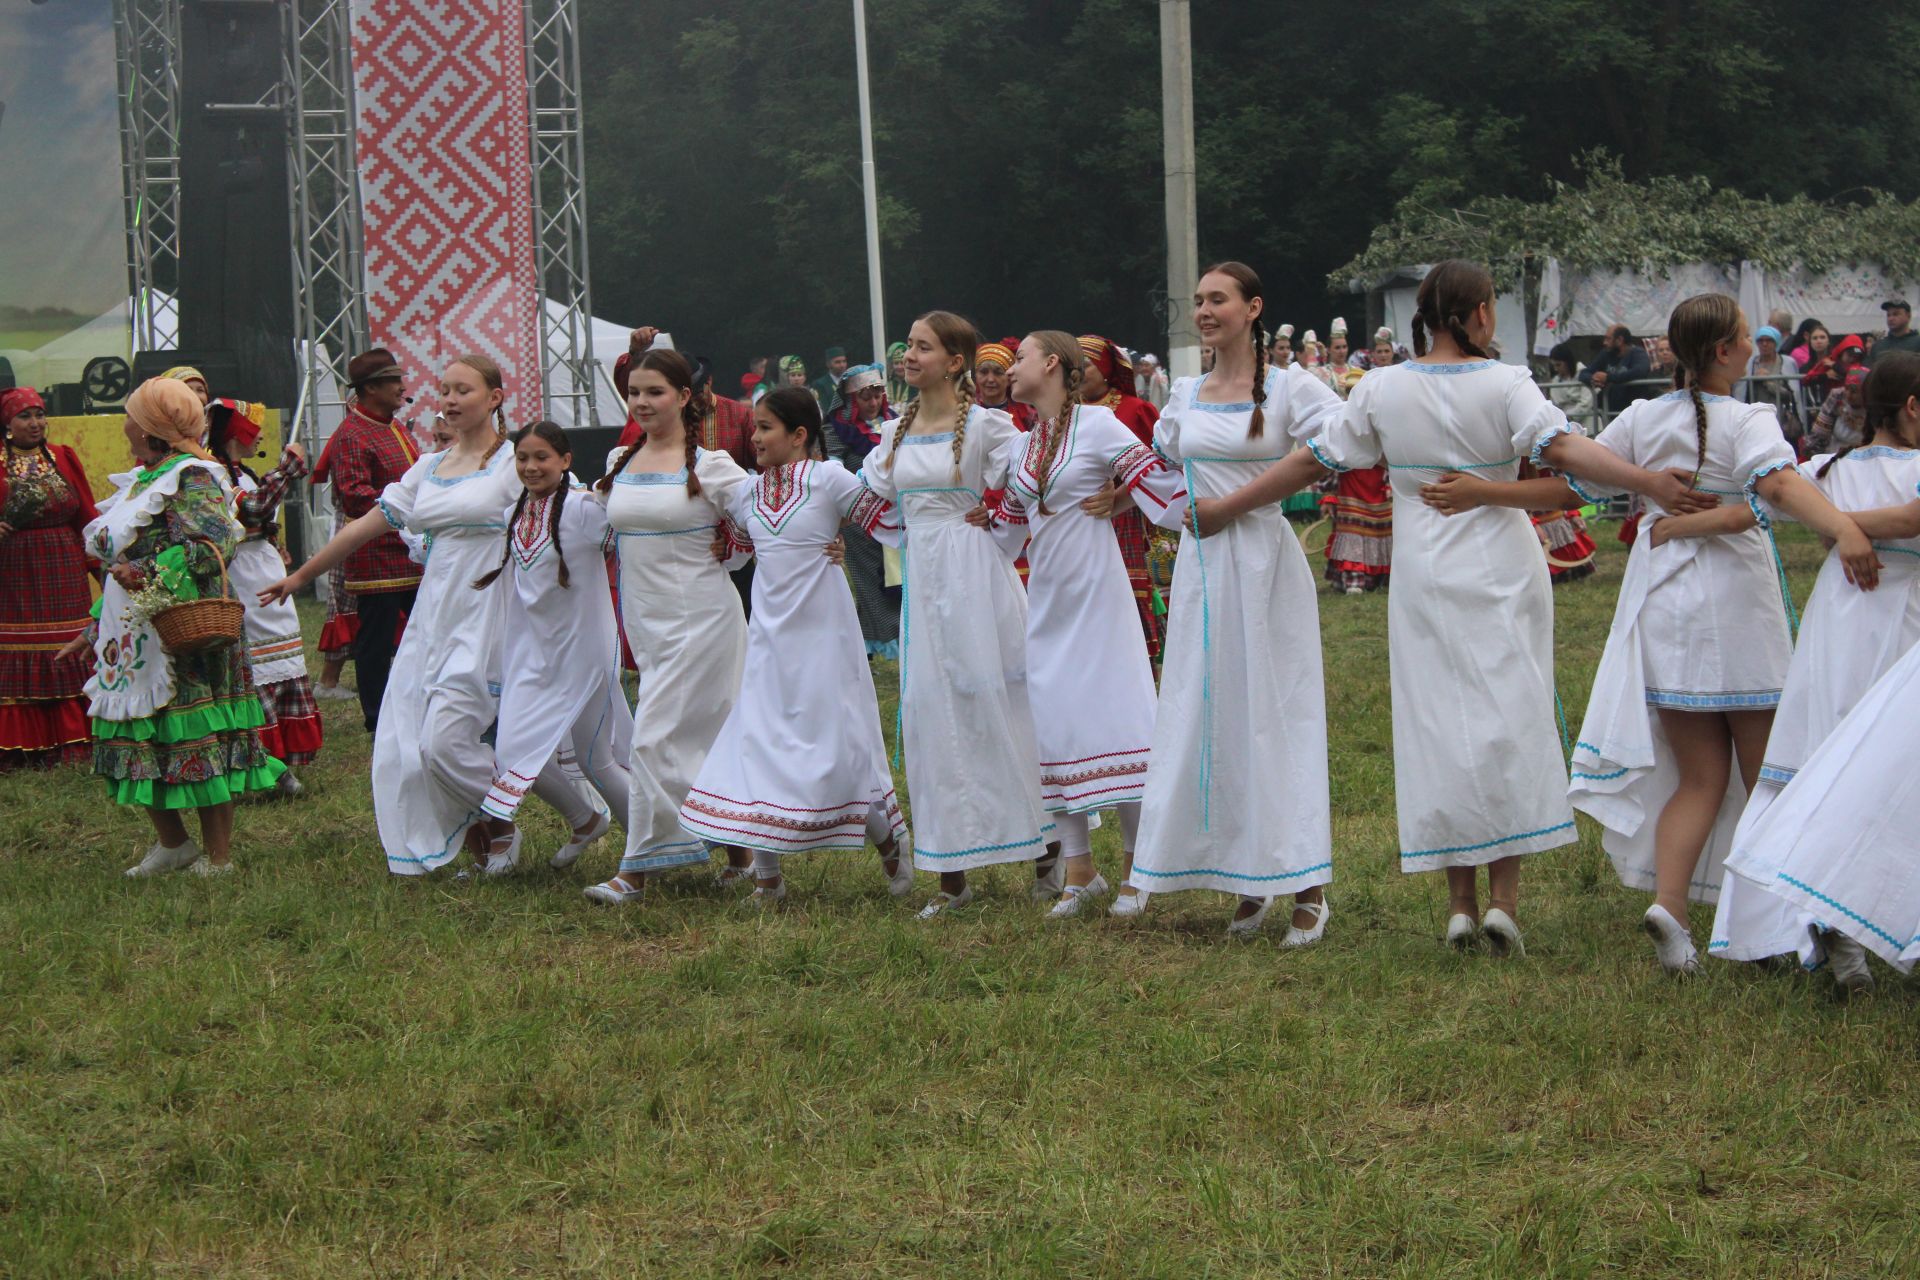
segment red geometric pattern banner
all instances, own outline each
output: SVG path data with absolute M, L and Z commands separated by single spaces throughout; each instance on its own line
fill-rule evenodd
M 445 363 L 465 352 L 489 355 L 502 366 L 509 422 L 539 415 L 538 296 L 534 250 L 528 90 L 522 0 L 351 0 L 351 35 L 358 157 L 363 209 L 368 321 L 374 343 L 390 347 L 406 371 L 408 388 L 429 410 Z

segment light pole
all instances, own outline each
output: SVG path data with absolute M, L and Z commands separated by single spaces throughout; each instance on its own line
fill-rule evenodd
M 1192 101 L 1192 60 L 1189 0 L 1160 0 L 1160 23 L 1163 101 L 1163 140 L 1167 258 L 1169 373 L 1173 378 L 1200 374 L 1200 342 L 1186 302 L 1197 280 L 1199 269 L 1196 235 L 1195 152 Z
M 886 341 L 877 204 L 877 188 L 872 125 L 864 0 L 853 0 L 856 63 L 861 134 L 865 229 L 869 279 L 870 316 L 872 331 L 872 362 L 886 366 Z

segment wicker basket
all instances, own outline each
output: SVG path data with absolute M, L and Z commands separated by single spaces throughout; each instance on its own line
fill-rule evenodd
M 232 596 L 225 560 L 211 539 L 194 539 L 206 543 L 213 551 L 221 570 L 221 595 L 178 603 L 153 615 L 150 621 L 167 653 L 177 655 L 196 653 L 236 643 L 243 634 L 244 604 Z

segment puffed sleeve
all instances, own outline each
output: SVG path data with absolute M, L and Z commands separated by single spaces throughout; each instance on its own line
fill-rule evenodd
M 1117 431 L 1100 442 L 1108 458 L 1108 470 L 1116 489 L 1132 495 L 1135 504 L 1148 520 L 1163 528 L 1178 529 L 1184 523 L 1187 504 L 1187 490 L 1183 471 L 1174 468 L 1155 449 L 1142 445 Z
M 978 439 L 983 461 L 982 488 L 988 490 L 1004 488 L 1009 475 L 1008 444 L 1022 436 L 1012 417 L 1002 410 L 975 408 L 969 418 L 968 429 Z
M 394 530 L 408 529 L 411 525 L 421 486 L 436 464 L 445 454 L 437 452 L 419 457 L 399 479 L 386 485 L 374 504 Z
M 597 546 L 605 542 L 610 532 L 609 519 L 604 504 L 591 500 L 592 490 L 586 487 L 574 487 L 569 492 L 563 515 L 570 527 L 569 538 L 578 537 Z
M 1732 407 L 1733 476 L 1742 479 L 1743 492 L 1757 520 L 1764 525 L 1771 525 L 1770 512 L 1761 502 L 1757 493 L 1757 484 L 1769 474 L 1796 465 L 1796 454 L 1781 432 L 1777 415 L 1769 404 L 1745 405 L 1736 403 Z
M 736 492 L 749 483 L 751 476 L 725 451 L 701 449 L 698 453 L 694 467 L 703 495 L 713 508 L 717 516 L 724 516 Z
M 890 503 L 897 503 L 899 495 L 892 474 L 892 463 L 897 446 L 902 419 L 894 419 L 882 425 L 879 442 L 865 455 L 858 476 L 864 486 L 880 498 Z
M 1571 434 L 1583 434 L 1567 417 L 1564 411 L 1549 398 L 1523 369 L 1514 369 L 1504 398 L 1507 421 L 1515 452 L 1529 459 L 1536 467 L 1544 465 L 1539 455 L 1555 437 Z
M 1340 413 L 1329 419 L 1321 433 L 1306 442 L 1306 446 L 1323 466 L 1337 472 L 1379 465 L 1384 456 L 1371 403 L 1380 384 L 1377 378 L 1363 377 L 1354 387 Z M 1304 375 L 1307 381 L 1314 381 L 1310 375 Z
M 1021 494 L 1004 478 L 1001 487 L 987 493 L 986 500 L 992 519 L 989 529 L 1000 552 L 1010 561 L 1018 560 L 1030 537 L 1030 513 Z M 1013 437 L 1003 442 L 992 465 L 1002 477 L 1012 478 L 1024 464 L 1026 450 L 1033 438 L 1030 434 L 1017 432 Z
M 1154 427 L 1153 444 L 1154 450 L 1176 470 L 1184 466 L 1184 457 L 1181 447 L 1181 417 L 1190 401 L 1197 378 L 1183 377 L 1174 380 L 1170 389 L 1168 401 Z
M 1265 416 L 1274 416 L 1272 407 L 1277 400 L 1283 404 L 1285 430 L 1295 446 L 1306 445 L 1326 431 L 1344 410 L 1344 403 L 1328 384 L 1311 375 L 1298 365 L 1291 365 L 1285 370 L 1272 370 L 1269 375 L 1270 386 Z
M 865 486 L 861 478 L 837 462 L 820 463 L 821 478 L 843 519 L 883 543 L 897 546 L 899 542 L 900 524 L 899 514 L 892 504 Z

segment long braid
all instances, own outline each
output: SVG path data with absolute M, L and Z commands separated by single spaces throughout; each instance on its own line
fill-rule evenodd
M 1692 484 L 1697 486 L 1703 468 L 1707 450 L 1708 420 L 1706 405 L 1698 387 L 1696 375 L 1691 369 L 1676 372 L 1676 380 L 1684 379 L 1685 387 L 1691 400 L 1695 412 L 1697 444 L 1696 467 Z
M 600 492 L 605 493 L 610 492 L 616 477 L 620 475 L 646 441 L 643 434 L 640 439 L 625 449 L 594 487 Z
M 966 426 L 972 410 L 975 393 L 971 369 L 963 369 L 955 384 L 956 418 L 952 442 L 953 474 L 956 485 L 963 480 L 962 459 L 966 433 Z
M 1460 315 L 1456 312 L 1451 312 L 1445 316 L 1445 326 L 1457 346 L 1466 354 L 1479 359 L 1488 359 L 1486 351 L 1471 340 L 1466 331 Z
M 558 583 L 564 590 L 570 586 L 570 578 L 561 543 L 561 513 L 570 488 L 569 477 L 564 475 L 551 505 L 549 519 L 549 530 L 557 563 Z
M 501 557 L 495 568 L 474 581 L 471 585 L 477 590 L 486 588 L 496 581 L 505 568 L 511 555 L 514 530 L 526 504 L 528 492 L 523 486 L 507 524 Z
M 495 414 L 496 420 L 496 437 L 480 460 L 479 470 L 487 470 L 487 465 L 494 453 L 508 441 L 509 431 L 503 405 L 496 406 Z
M 689 497 L 700 496 L 701 488 L 696 469 L 698 452 L 699 424 L 698 411 L 693 407 L 693 403 L 690 399 L 682 414 L 686 481 L 686 492 Z
M 1083 372 L 1080 367 L 1062 365 L 1065 398 L 1060 414 L 1039 424 L 1034 430 L 1038 437 L 1039 453 L 1035 461 L 1035 474 L 1040 514 L 1053 515 L 1046 502 L 1052 472 L 1078 411 Z
M 1248 434 L 1249 440 L 1263 436 L 1265 420 L 1264 415 L 1264 405 L 1266 397 L 1266 376 L 1269 354 L 1263 321 L 1256 316 L 1252 330 L 1252 338 L 1255 361 L 1252 391 L 1253 408 L 1250 419 Z
M 918 415 L 921 403 L 917 397 L 907 403 L 903 411 L 894 434 L 892 445 L 882 462 L 882 473 L 891 475 L 901 441 L 906 437 Z

